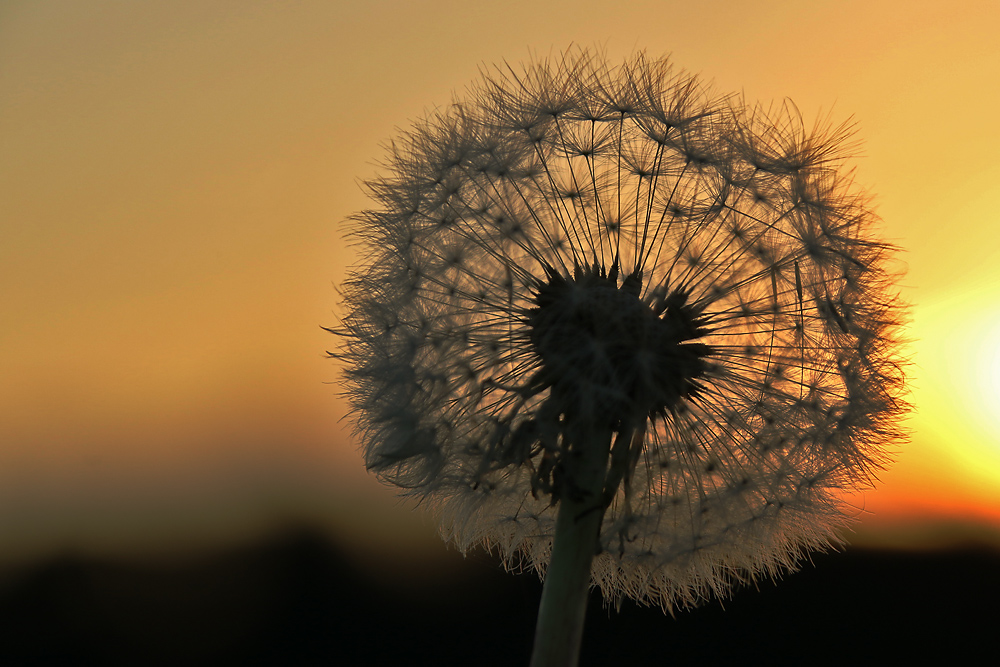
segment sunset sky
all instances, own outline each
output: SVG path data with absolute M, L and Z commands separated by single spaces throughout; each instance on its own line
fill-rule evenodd
M 323 354 L 336 343 L 319 326 L 337 323 L 337 287 L 354 257 L 342 238 L 342 220 L 368 205 L 359 181 L 375 175 L 385 142 L 428 110 L 448 104 L 485 66 L 559 52 L 572 44 L 602 47 L 614 62 L 637 50 L 672 57 L 675 64 L 751 101 L 793 100 L 807 120 L 829 114 L 837 123 L 853 117 L 864 149 L 852 163 L 859 183 L 874 194 L 885 238 L 903 248 L 908 272 L 900 290 L 911 307 L 911 442 L 901 447 L 878 489 L 858 496 L 858 544 L 919 547 L 941 531 L 1000 530 L 1000 138 L 1000 46 L 1000 4 L 995 2 L 763 1 L 639 2 L 438 1 L 390 2 L 208 0 L 164 2 L 0 0 L 0 565 L 68 550 L 114 555 L 183 551 L 234 543 L 293 522 L 318 527 L 358 553 L 413 553 L 438 540 L 431 523 L 369 477 L 351 439 L 338 386 L 338 367 Z

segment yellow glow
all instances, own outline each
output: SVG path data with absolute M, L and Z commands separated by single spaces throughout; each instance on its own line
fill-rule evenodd
M 990 314 L 989 320 L 985 322 L 982 330 L 974 333 L 974 340 L 977 344 L 971 357 L 968 361 L 974 363 L 975 396 L 971 397 L 971 403 L 979 408 L 976 413 L 990 429 L 996 440 L 995 445 L 1000 447 L 1000 307 Z
M 983 302 L 987 295 L 979 293 L 966 293 L 949 300 L 919 308 L 912 334 L 919 339 L 916 345 L 920 353 L 917 364 L 914 393 L 919 409 L 915 418 L 918 425 L 928 428 L 950 443 L 962 442 L 962 446 L 953 449 L 957 458 L 965 461 L 970 473 L 996 476 L 1000 482 L 1000 345 L 1000 302 Z

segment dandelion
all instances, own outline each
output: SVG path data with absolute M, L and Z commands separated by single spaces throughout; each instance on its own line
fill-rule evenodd
M 692 77 L 640 54 L 617 67 L 585 50 L 523 68 L 490 71 L 460 100 L 426 118 L 390 146 L 383 176 L 367 184 L 377 206 L 354 217 L 354 234 L 364 256 L 345 284 L 342 357 L 347 368 L 347 390 L 369 470 L 437 510 L 444 535 L 464 550 L 480 544 L 501 554 L 509 566 L 532 567 L 545 577 L 533 664 L 575 664 L 588 586 L 597 585 L 611 604 L 627 597 L 672 611 L 727 593 L 733 585 L 791 570 L 805 552 L 830 546 L 849 519 L 842 490 L 868 486 L 883 463 L 903 409 L 898 337 L 901 313 L 886 266 L 892 249 L 873 237 L 874 214 L 840 169 L 850 149 L 850 126 L 807 128 L 789 103 L 772 111 L 713 94 Z

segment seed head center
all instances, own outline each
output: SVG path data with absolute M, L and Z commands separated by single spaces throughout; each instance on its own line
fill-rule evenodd
M 561 395 L 583 397 L 588 410 L 596 410 L 613 421 L 634 420 L 654 412 L 672 410 L 683 399 L 692 397 L 701 388 L 697 380 L 706 372 L 704 358 L 712 352 L 707 345 L 691 341 L 708 333 L 697 310 L 686 304 L 686 293 L 677 290 L 651 306 L 640 299 L 641 281 L 637 274 L 629 275 L 619 287 L 616 272 L 609 276 L 595 268 L 579 271 L 571 279 L 551 270 L 546 281 L 536 292 L 535 307 L 530 310 L 528 320 L 531 341 L 542 362 L 542 379 Z M 573 406 L 567 406 L 565 412 L 573 411 Z

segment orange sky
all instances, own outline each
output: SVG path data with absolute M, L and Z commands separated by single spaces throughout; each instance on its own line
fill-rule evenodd
M 367 476 L 342 423 L 335 366 L 321 355 L 333 342 L 318 327 L 335 323 L 336 290 L 351 256 L 340 240 L 339 221 L 367 204 L 356 181 L 374 174 L 382 143 L 428 108 L 449 103 L 487 62 L 516 61 L 571 44 L 603 45 L 613 59 L 642 47 L 751 100 L 793 99 L 807 118 L 830 112 L 837 121 L 854 115 L 865 147 L 856 178 L 875 193 L 887 238 L 907 249 L 904 297 L 913 303 L 913 441 L 901 451 L 879 490 L 859 496 L 859 541 L 869 544 L 912 543 L 914 520 L 1000 522 L 1000 252 L 997 241 L 1000 134 L 995 118 L 1000 101 L 1000 5 L 994 2 L 631 2 L 624 9 L 605 2 L 269 2 L 204 0 L 164 3 L 29 1 L 0 3 L 0 459 L 0 527 L 6 560 L 71 548 L 110 554 L 220 544 L 293 520 L 324 526 L 340 541 L 395 551 L 436 540 L 432 528 Z

